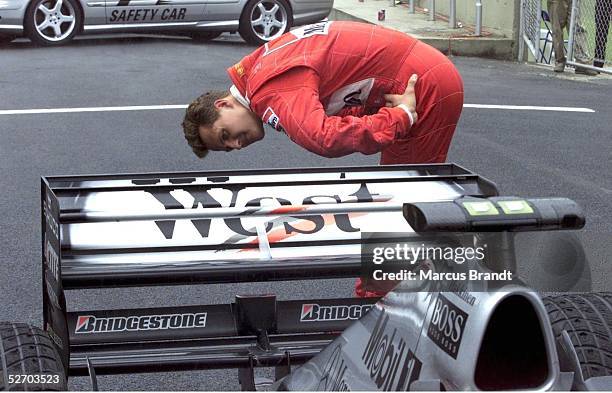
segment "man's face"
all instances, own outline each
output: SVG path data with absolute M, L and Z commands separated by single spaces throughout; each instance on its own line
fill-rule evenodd
M 261 120 L 252 112 L 239 103 L 233 97 L 229 96 L 215 101 L 215 107 L 219 113 L 218 119 L 210 126 L 199 126 L 199 133 L 200 137 L 209 150 L 213 150 L 230 151 L 236 149 L 238 150 L 262 139 L 264 135 L 263 125 Z

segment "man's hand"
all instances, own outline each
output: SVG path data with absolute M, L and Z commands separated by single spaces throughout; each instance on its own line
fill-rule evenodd
M 417 75 L 413 74 L 409 80 L 406 88 L 404 94 L 385 94 L 384 97 L 386 101 L 385 107 L 396 107 L 402 104 L 409 110 L 412 115 L 413 124 L 417 123 L 418 117 L 416 110 L 416 97 L 414 88 L 417 81 Z

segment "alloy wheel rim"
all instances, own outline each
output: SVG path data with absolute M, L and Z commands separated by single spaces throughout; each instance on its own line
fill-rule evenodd
M 37 6 L 34 15 L 34 23 L 36 30 L 41 37 L 48 41 L 57 42 L 66 39 L 73 32 L 76 25 L 76 13 L 72 4 L 65 0 L 42 0 Z
M 288 18 L 287 11 L 283 5 L 276 0 L 265 0 L 257 3 L 253 8 L 250 15 L 251 29 L 257 37 L 265 41 L 269 41 L 283 34 L 288 24 Z

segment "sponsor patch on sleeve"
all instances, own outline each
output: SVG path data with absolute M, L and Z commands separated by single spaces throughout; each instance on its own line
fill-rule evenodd
M 239 77 L 240 77 L 244 76 L 245 72 L 244 66 L 239 62 L 240 63 L 237 63 L 233 66 L 235 70 Z
M 286 133 L 280 122 L 280 120 L 279 116 L 275 113 L 271 107 L 268 107 L 264 113 L 263 117 L 262 118 L 263 122 L 269 125 L 276 130 L 280 132 Z

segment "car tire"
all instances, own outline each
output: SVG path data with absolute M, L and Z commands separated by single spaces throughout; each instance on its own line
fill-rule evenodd
M 543 300 L 547 310 L 553 331 L 555 335 L 561 370 L 574 372 L 574 377 L 572 390 L 599 390 L 603 387 L 607 390 L 612 389 L 612 293 L 588 293 L 584 294 L 568 294 L 544 296 Z
M 201 32 L 191 33 L 191 36 L 194 41 L 199 42 L 207 42 L 218 37 L 222 34 L 222 32 L 218 32 L 210 31 L 212 32 L 205 31 L 207 32 Z
M 70 41 L 81 28 L 83 23 L 83 15 L 77 0 L 33 0 L 29 5 L 26 12 L 24 22 L 24 26 L 26 34 L 34 44 L 46 46 L 60 45 Z
M 33 391 L 45 390 L 50 391 L 67 391 L 66 377 L 60 357 L 47 334 L 40 329 L 27 324 L 21 323 L 0 322 L 0 391 L 8 390 Z M 41 378 L 48 379 L 44 382 Z
M 239 24 L 239 33 L 244 40 L 251 44 L 262 45 L 278 37 L 287 32 L 291 28 L 293 21 L 292 10 L 286 0 L 252 0 L 247 3 L 242 13 Z

